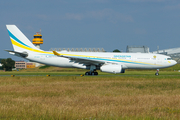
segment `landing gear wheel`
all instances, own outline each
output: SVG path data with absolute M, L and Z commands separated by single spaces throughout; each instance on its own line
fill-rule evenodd
M 98 75 L 98 72 L 92 72 L 92 75 Z
M 98 72 L 86 72 L 85 75 L 98 75 Z
M 92 73 L 90 72 L 86 72 L 85 75 L 92 75 Z
M 158 74 L 160 73 L 155 73 L 156 76 L 160 75 Z
M 98 75 L 98 72 L 92 72 L 92 75 Z

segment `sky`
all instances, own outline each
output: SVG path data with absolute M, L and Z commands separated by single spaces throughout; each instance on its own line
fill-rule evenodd
M 175 48 L 180 47 L 180 1 L 178 0 L 0 0 L 0 34 L 1 38 L 0 51 L 0 58 L 11 58 L 15 60 L 22 60 L 22 58 L 14 57 L 4 50 L 13 50 L 6 27 L 6 24 L 15 24 L 32 42 L 33 35 L 41 30 L 44 42 L 41 46 L 41 49 L 49 51 L 52 48 L 104 48 L 106 51 L 111 52 L 116 49 L 125 52 L 127 45 L 132 46 L 146 46 L 150 48 L 150 52 L 157 50 L 158 45 L 160 50 L 162 49 Z

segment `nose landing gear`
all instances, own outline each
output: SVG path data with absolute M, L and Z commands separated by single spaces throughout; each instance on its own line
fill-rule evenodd
M 159 74 L 159 70 L 158 68 L 155 74 L 157 77 Z

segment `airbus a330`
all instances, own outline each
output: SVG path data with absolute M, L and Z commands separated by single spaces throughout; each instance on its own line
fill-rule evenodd
M 53 51 L 45 51 L 40 49 L 33 45 L 27 37 L 14 25 L 6 25 L 14 50 L 5 50 L 7 51 L 11 54 L 24 58 L 31 61 L 40 63 L 52 66 L 62 67 L 69 68 L 75 68 L 88 69 L 90 70 L 84 74 L 87 75 L 98 75 L 98 72 L 95 70 L 101 70 L 102 72 L 115 73 L 115 74 L 120 73 L 124 73 L 126 69 L 158 69 L 170 67 L 178 63 L 170 57 L 165 55 L 160 54 L 146 53 L 128 53 L 106 52 L 79 52 L 59 51 L 61 52 Z M 158 71 L 154 74 L 159 75 Z

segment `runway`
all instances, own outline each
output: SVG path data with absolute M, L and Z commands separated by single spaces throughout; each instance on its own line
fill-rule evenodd
M 154 75 L 149 74 L 145 75 L 147 74 L 137 75 L 128 75 L 130 74 L 126 75 L 53 75 L 49 74 L 45 75 L 34 75 L 36 74 L 32 75 L 23 75 L 17 74 L 19 75 L 14 74 L 16 75 L 0 75 L 0 77 L 6 77 L 4 76 L 11 77 L 39 77 L 37 76 L 42 77 L 57 77 L 60 76 L 58 77 L 64 76 L 64 77 L 68 76 L 66 77 L 70 76 L 74 77 L 72 76 L 81 77 L 118 77 L 116 76 L 123 77 L 136 77 L 140 76 L 138 77 L 151 76 L 156 76 Z M 168 75 L 170 74 L 166 75 L 162 74 L 164 75 L 158 75 L 162 77 L 163 76 L 167 76 L 165 77 L 171 76 L 175 76 L 173 77 L 177 76 L 180 76 L 180 75 Z M 156 77 L 158 77 L 157 75 Z

